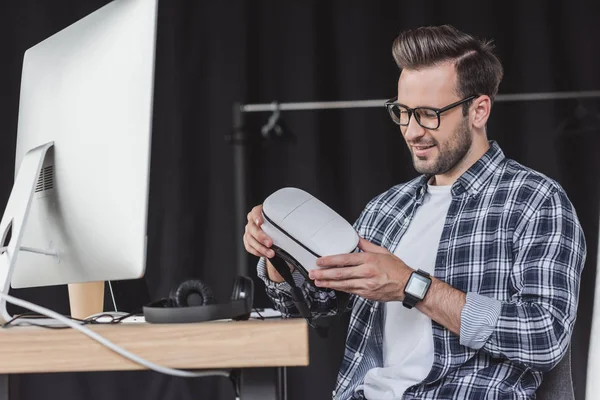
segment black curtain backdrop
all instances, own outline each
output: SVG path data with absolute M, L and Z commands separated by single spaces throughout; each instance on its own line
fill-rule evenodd
M 114 282 L 119 308 L 132 311 L 151 299 L 166 296 L 173 285 L 186 278 L 199 278 L 211 285 L 220 301 L 228 301 L 235 272 L 235 226 L 232 146 L 224 139 L 232 130 L 232 106 L 235 101 L 250 103 L 380 99 L 395 96 L 398 72 L 391 55 L 391 43 L 401 29 L 448 23 L 475 35 L 494 39 L 506 73 L 499 92 L 512 93 L 600 89 L 600 57 L 596 49 L 600 31 L 600 12 L 595 1 L 514 1 L 492 2 L 470 1 L 307 1 L 303 2 L 162 0 L 159 9 L 147 275 L 142 280 Z M 353 222 L 369 199 L 395 184 L 415 176 L 405 144 L 383 107 L 374 109 L 284 112 L 282 116 L 296 139 L 295 143 L 261 142 L 260 129 L 270 114 L 247 114 L 249 209 L 275 190 L 286 185 L 308 190 Z M 590 115 L 600 111 L 600 100 L 566 100 L 495 104 L 489 125 L 489 138 L 497 140 L 508 156 L 561 182 L 575 205 L 586 235 L 589 251 L 582 281 L 579 315 L 573 338 L 573 370 L 578 400 L 584 399 L 598 237 L 600 120 L 596 117 L 576 118 L 576 107 L 584 107 Z M 22 58 L 24 50 L 107 3 L 103 0 L 23 0 L 0 3 L 1 62 L 0 67 L 0 204 L 5 205 L 12 187 Z M 63 398 L 68 399 L 233 399 L 233 391 L 225 378 L 185 379 L 168 377 L 152 372 L 97 372 L 91 373 L 35 374 L 10 377 L 15 399 Z M 289 399 L 329 399 L 343 350 L 347 318 L 336 323 L 329 339 L 320 339 L 311 331 L 310 368 L 289 368 Z M 69 312 L 66 285 L 52 288 L 14 290 L 14 294 L 63 312 Z M 257 279 L 256 307 L 270 306 Z M 250 275 L 255 277 L 256 258 L 248 256 Z

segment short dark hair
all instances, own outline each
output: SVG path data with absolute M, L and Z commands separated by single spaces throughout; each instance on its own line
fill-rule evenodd
M 475 94 L 489 96 L 493 102 L 503 75 L 503 68 L 499 59 L 493 52 L 494 47 L 491 41 L 480 40 L 449 25 L 429 27 L 422 27 L 401 32 L 393 43 L 392 50 L 393 56 L 399 68 L 417 70 L 424 67 L 434 66 L 446 62 L 454 62 L 457 73 L 457 95 L 462 98 Z M 463 106 L 463 112 L 466 116 L 470 102 Z

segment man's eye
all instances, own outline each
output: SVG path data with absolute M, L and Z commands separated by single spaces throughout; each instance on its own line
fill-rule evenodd
M 421 109 L 419 110 L 418 111 L 420 118 L 431 119 L 437 118 L 437 114 L 434 111 L 426 109 Z

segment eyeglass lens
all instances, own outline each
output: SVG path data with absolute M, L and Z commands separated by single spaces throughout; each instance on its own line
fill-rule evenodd
M 424 108 L 416 108 L 414 111 L 414 115 L 418 123 L 426 129 L 437 129 L 439 122 L 437 113 L 430 109 Z M 410 120 L 411 114 L 406 108 L 396 105 L 390 105 L 389 110 L 391 116 L 394 122 L 402 126 L 408 126 Z

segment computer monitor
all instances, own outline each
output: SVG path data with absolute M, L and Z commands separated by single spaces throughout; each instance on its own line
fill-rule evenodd
M 115 0 L 24 52 L 19 109 L 14 185 L 0 225 L 0 287 L 7 294 L 10 286 L 17 288 L 140 278 L 145 273 L 153 97 L 156 24 L 158 0 Z M 0 305 L 0 317 L 5 320 L 9 317 L 4 300 Z

